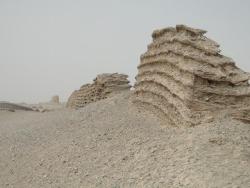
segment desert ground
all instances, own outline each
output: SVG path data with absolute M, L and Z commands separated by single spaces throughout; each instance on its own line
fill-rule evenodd
M 222 188 L 250 188 L 250 125 L 234 120 L 227 116 L 220 115 L 214 122 L 201 124 L 193 127 L 177 127 L 165 124 L 149 113 L 134 106 L 130 101 L 130 92 L 125 92 L 113 97 L 90 104 L 83 108 L 75 110 L 62 107 L 43 113 L 37 112 L 21 111 L 9 112 L 0 110 L 0 187 L 28 188 L 33 187 L 103 187 L 153 187 Z

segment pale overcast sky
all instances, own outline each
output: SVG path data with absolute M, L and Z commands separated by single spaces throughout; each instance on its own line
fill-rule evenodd
M 65 101 L 72 91 L 78 88 L 85 83 L 90 82 L 98 73 L 111 72 L 118 72 L 128 74 L 133 82 L 136 74 L 140 56 L 146 49 L 151 40 L 151 34 L 153 30 L 178 24 L 183 24 L 207 30 L 207 36 L 215 40 L 221 45 L 222 53 L 234 59 L 239 67 L 250 72 L 250 0 L 244 0 L 117 0 L 0 0 L 0 101 L 25 102 L 40 102 L 50 100 L 51 96 L 57 94 Z

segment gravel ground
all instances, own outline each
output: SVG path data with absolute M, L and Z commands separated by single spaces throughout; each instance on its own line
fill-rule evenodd
M 28 187 L 77 187 L 109 187 L 113 188 L 124 187 L 152 187 L 223 188 L 250 188 L 250 125 L 235 121 L 227 117 L 219 118 L 213 123 L 190 127 L 178 128 L 160 123 L 154 116 L 134 107 L 129 101 L 129 92 L 95 103 L 91 104 L 84 108 L 79 110 L 59 109 L 45 113 L 17 111 L 13 112 L 0 112 L 0 187 L 30 188 Z

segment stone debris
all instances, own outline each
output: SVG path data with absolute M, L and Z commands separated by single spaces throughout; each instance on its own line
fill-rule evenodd
M 178 125 L 187 124 L 192 125 L 212 120 L 217 110 L 239 106 L 241 107 L 248 104 L 250 100 L 249 74 L 238 68 L 232 59 L 220 54 L 219 44 L 203 35 L 207 32 L 199 29 L 190 28 L 184 25 L 178 25 L 175 27 L 170 27 L 163 29 L 154 31 L 152 35 L 153 41 L 148 47 L 148 51 L 141 56 L 141 61 L 138 67 L 138 73 L 136 79 L 133 102 L 138 104 L 153 111 L 162 117 L 170 120 L 173 124 Z
M 44 107 L 40 105 L 36 106 L 32 106 L 32 109 L 37 112 L 41 112 L 42 113 L 50 111 L 51 110 L 49 110 Z
M 246 107 L 244 108 L 239 108 L 238 110 L 238 108 L 234 111 L 233 111 L 231 115 L 233 119 L 235 119 L 241 121 L 245 123 L 250 123 L 250 107 Z
M 99 75 L 94 79 L 92 84 L 86 84 L 82 86 L 79 90 L 75 90 L 71 95 L 68 100 L 67 105 L 67 107 L 76 108 L 81 108 L 85 106 L 90 103 L 98 101 L 109 97 L 120 92 L 125 90 L 129 90 L 131 87 L 129 84 L 128 77 L 127 75 L 115 73 L 104 73 L 106 74 L 101 74 Z

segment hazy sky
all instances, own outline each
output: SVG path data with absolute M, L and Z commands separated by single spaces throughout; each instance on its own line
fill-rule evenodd
M 111 72 L 127 73 L 133 82 L 136 73 L 140 55 L 146 51 L 147 44 L 151 41 L 151 34 L 154 29 L 181 24 L 186 24 L 190 26 L 204 29 L 208 31 L 207 36 L 215 40 L 221 45 L 222 53 L 233 58 L 240 67 L 250 72 L 250 1 L 245 0 L 122 0 L 24 0 L 0 0 L 0 100 L 19 102 L 38 102 L 50 100 L 51 96 L 57 94 L 64 100 L 75 90 L 85 83 L 90 82 L 98 73 Z

